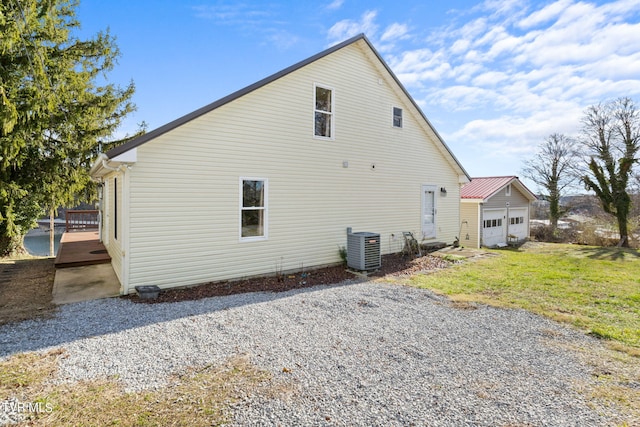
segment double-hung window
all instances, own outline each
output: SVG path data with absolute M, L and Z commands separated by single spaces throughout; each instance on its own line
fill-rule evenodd
M 403 126 L 403 111 L 401 108 L 397 107 L 393 107 L 393 127 L 398 128 L 402 128 Z
M 266 179 L 254 178 L 240 178 L 240 197 L 241 201 L 240 212 L 240 240 L 263 240 L 267 238 L 267 197 L 268 183 Z
M 334 138 L 334 94 L 332 89 L 314 84 L 314 136 L 316 137 L 332 139 Z

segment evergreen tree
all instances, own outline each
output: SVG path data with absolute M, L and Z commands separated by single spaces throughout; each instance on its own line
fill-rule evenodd
M 85 191 L 90 180 L 88 174 L 91 161 L 97 153 L 100 140 L 109 138 L 125 116 L 134 109 L 130 99 L 135 91 L 132 83 L 123 89 L 112 84 L 99 84 L 113 68 L 119 53 L 113 37 L 106 30 L 87 40 L 81 40 L 72 34 L 80 25 L 75 16 L 78 1 L 56 0 L 0 0 L 0 122 L 0 257 L 21 251 L 24 236 L 44 210 L 51 212 L 74 202 L 79 194 Z

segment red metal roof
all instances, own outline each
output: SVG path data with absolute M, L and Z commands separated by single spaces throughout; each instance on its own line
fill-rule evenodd
M 472 178 L 470 182 L 464 185 L 461 190 L 461 199 L 487 199 L 511 182 L 518 179 L 516 176 L 500 176 L 498 177 L 486 177 Z

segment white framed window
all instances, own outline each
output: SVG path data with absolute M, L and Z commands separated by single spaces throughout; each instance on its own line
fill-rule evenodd
M 241 177 L 239 186 L 240 188 L 240 230 L 239 232 L 241 241 L 247 241 L 266 240 L 268 228 L 268 180 L 263 178 L 255 178 Z
M 483 227 L 485 228 L 502 227 L 502 219 L 489 219 L 483 221 Z
M 508 184 L 506 187 L 506 196 L 511 196 L 511 184 Z
M 333 89 L 322 85 L 314 84 L 314 137 L 321 138 L 334 139 L 335 124 L 334 115 L 334 108 L 335 98 Z
M 524 217 L 520 216 L 521 217 L 514 217 L 510 218 L 510 223 L 511 225 L 515 225 L 524 224 Z
M 392 110 L 392 119 L 393 127 L 398 128 L 403 128 L 403 112 L 402 108 L 397 107 L 393 107 Z

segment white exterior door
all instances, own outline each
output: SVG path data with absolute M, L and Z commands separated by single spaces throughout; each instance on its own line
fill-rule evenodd
M 436 193 L 437 187 L 433 185 L 422 185 L 422 221 L 421 225 L 422 237 L 427 239 L 436 238 L 436 217 L 437 211 L 436 200 Z
M 509 227 L 508 231 L 510 235 L 515 235 L 521 240 L 528 237 L 528 224 L 529 220 L 528 215 L 528 208 L 509 208 Z
M 483 212 L 482 235 L 482 245 L 488 247 L 495 246 L 499 244 L 506 244 L 506 209 L 485 209 Z

